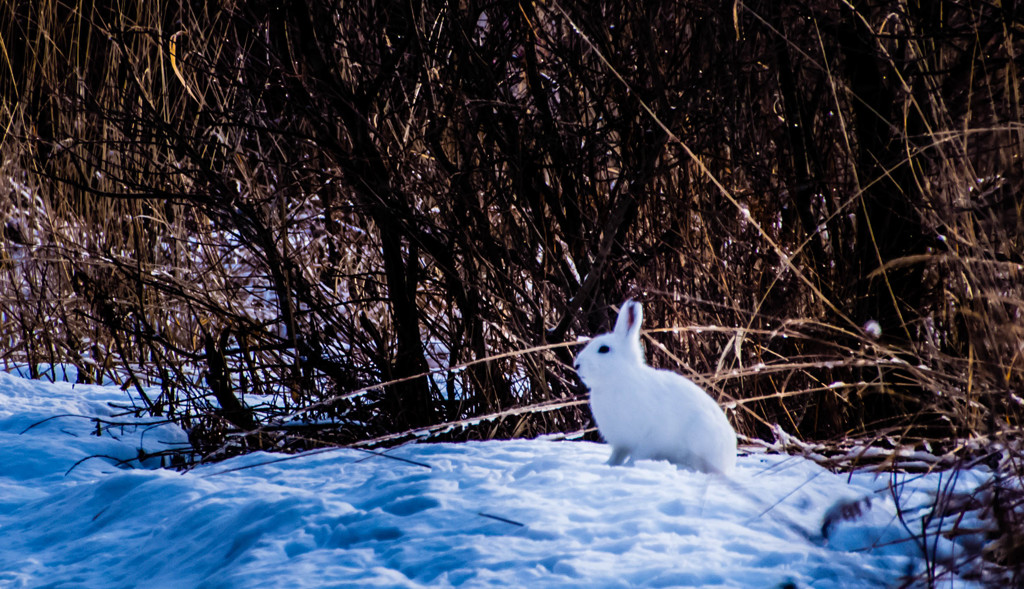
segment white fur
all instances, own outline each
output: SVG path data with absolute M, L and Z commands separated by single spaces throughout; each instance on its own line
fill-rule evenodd
M 665 459 L 679 466 L 703 472 L 728 474 L 735 467 L 737 442 L 735 432 L 719 405 L 694 382 L 674 372 L 652 368 L 646 364 L 640 341 L 642 306 L 628 299 L 621 308 L 613 331 L 593 338 L 576 357 L 575 367 L 582 381 L 590 390 L 590 406 L 601 435 L 613 449 L 608 464 L 616 465 L 640 459 Z

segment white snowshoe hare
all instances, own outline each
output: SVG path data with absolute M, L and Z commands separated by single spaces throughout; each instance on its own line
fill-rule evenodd
M 622 305 L 613 331 L 593 338 L 576 357 L 574 364 L 580 378 L 590 391 L 590 405 L 600 433 L 613 450 L 607 464 L 620 466 L 627 458 L 630 464 L 637 459 L 665 459 L 679 466 L 707 473 L 729 474 L 735 466 L 737 443 L 736 434 L 723 411 L 707 393 L 692 381 L 671 371 L 656 369 L 646 364 L 640 340 L 642 309 L 640 304 L 630 299 Z

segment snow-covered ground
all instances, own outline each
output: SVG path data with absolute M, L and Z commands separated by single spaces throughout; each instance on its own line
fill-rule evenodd
M 643 461 L 632 467 L 606 467 L 607 447 L 587 442 L 521 441 L 409 445 L 388 451 L 394 459 L 346 449 L 290 457 L 259 453 L 200 467 L 185 474 L 158 468 L 158 459 L 137 460 L 140 454 L 187 442 L 184 432 L 172 426 L 118 426 L 98 433 L 94 417 L 108 418 L 131 399 L 117 388 L 30 381 L 0 372 L 0 587 L 423 587 L 427 586 L 574 587 L 875 587 L 899 585 L 901 576 L 925 568 L 919 547 L 897 515 L 888 485 L 896 482 L 904 507 L 927 503 L 950 475 L 910 476 L 900 480 L 869 474 L 835 475 L 803 459 L 759 453 L 742 456 L 731 482 L 677 469 L 666 463 Z M 832 525 L 827 541 L 820 532 L 825 513 L 843 499 L 853 501 L 873 497 L 863 516 Z M 969 489 L 984 473 L 960 473 L 960 490 Z M 953 556 L 960 548 L 942 539 L 936 549 L 941 557 Z M 920 525 L 912 509 L 903 515 L 911 530 Z M 947 574 L 941 586 L 966 586 L 964 582 Z M 146 419 L 120 418 L 115 421 L 146 423 Z

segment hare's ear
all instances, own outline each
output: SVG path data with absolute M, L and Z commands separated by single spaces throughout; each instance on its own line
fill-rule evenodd
M 639 341 L 639 333 L 643 317 L 642 306 L 637 302 L 629 299 L 621 306 L 614 329 L 614 333 L 622 339 Z

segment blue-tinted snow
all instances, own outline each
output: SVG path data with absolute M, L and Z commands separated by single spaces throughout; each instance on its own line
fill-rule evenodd
M 108 404 L 130 405 L 130 399 L 117 388 L 38 382 L 0 374 L 0 587 L 480 587 L 778 587 L 790 582 L 799 587 L 874 587 L 898 584 L 900 575 L 922 566 L 919 550 L 910 542 L 887 493 L 873 494 L 891 482 L 868 474 L 837 476 L 803 459 L 769 455 L 744 455 L 731 482 L 677 469 L 666 463 L 643 461 L 632 467 L 608 467 L 606 446 L 581 442 L 523 441 L 407 445 L 389 453 L 423 465 L 382 458 L 354 450 L 329 451 L 285 460 L 270 454 L 251 454 L 182 473 L 132 461 L 133 468 L 114 463 L 187 441 L 184 432 L 170 425 L 117 427 L 97 437 L 90 416 L 109 417 L 117 411 Z M 825 512 L 841 498 L 853 500 L 874 494 L 871 510 L 861 519 L 835 524 L 828 543 L 818 536 Z M 925 502 L 939 483 L 939 474 L 913 478 L 903 489 L 904 502 Z M 958 549 L 944 540 L 939 550 L 951 556 Z

